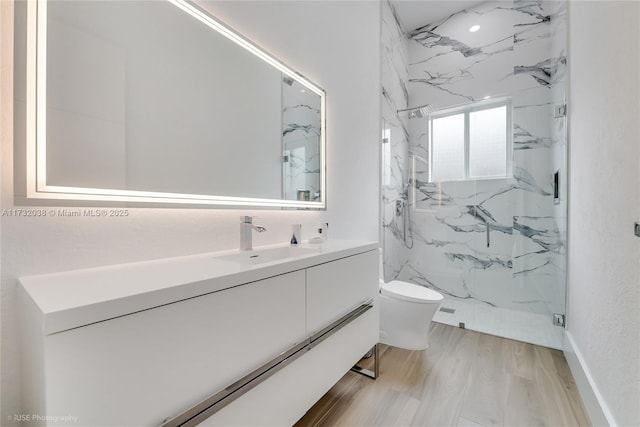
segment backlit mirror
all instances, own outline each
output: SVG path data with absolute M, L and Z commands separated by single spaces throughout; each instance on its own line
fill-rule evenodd
M 288 207 L 321 208 L 325 207 L 324 90 L 225 26 L 195 4 L 181 0 L 160 1 L 47 1 L 27 2 L 27 196 L 31 198 Z

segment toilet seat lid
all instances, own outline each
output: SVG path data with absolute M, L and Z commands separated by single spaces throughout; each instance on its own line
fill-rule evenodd
M 406 301 L 420 303 L 434 303 L 441 302 L 444 298 L 440 293 L 422 286 L 398 280 L 395 280 L 381 285 L 381 294 L 393 298 Z

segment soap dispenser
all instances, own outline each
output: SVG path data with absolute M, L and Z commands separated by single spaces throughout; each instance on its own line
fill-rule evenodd
M 315 237 L 309 240 L 310 243 L 322 243 L 326 241 L 328 237 L 328 223 L 320 223 L 319 227 L 318 225 L 317 231 L 318 235 Z
M 319 237 L 323 240 L 327 240 L 328 238 L 328 223 L 326 222 L 324 223 L 320 223 L 320 225 L 318 227 L 317 231 L 319 235 L 318 237 Z

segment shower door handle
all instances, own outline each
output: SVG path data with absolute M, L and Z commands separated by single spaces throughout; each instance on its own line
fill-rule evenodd
M 487 221 L 486 224 L 486 239 L 487 247 L 490 247 L 490 225 Z

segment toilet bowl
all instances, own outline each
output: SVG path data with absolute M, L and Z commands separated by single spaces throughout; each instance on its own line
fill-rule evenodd
M 380 310 L 380 333 L 379 342 L 385 344 L 411 350 L 425 350 L 428 346 L 428 334 L 431 321 L 444 298 L 440 293 L 422 286 L 406 282 L 395 280 L 385 284 L 381 279 L 380 284 L 380 292 L 378 299 Z

